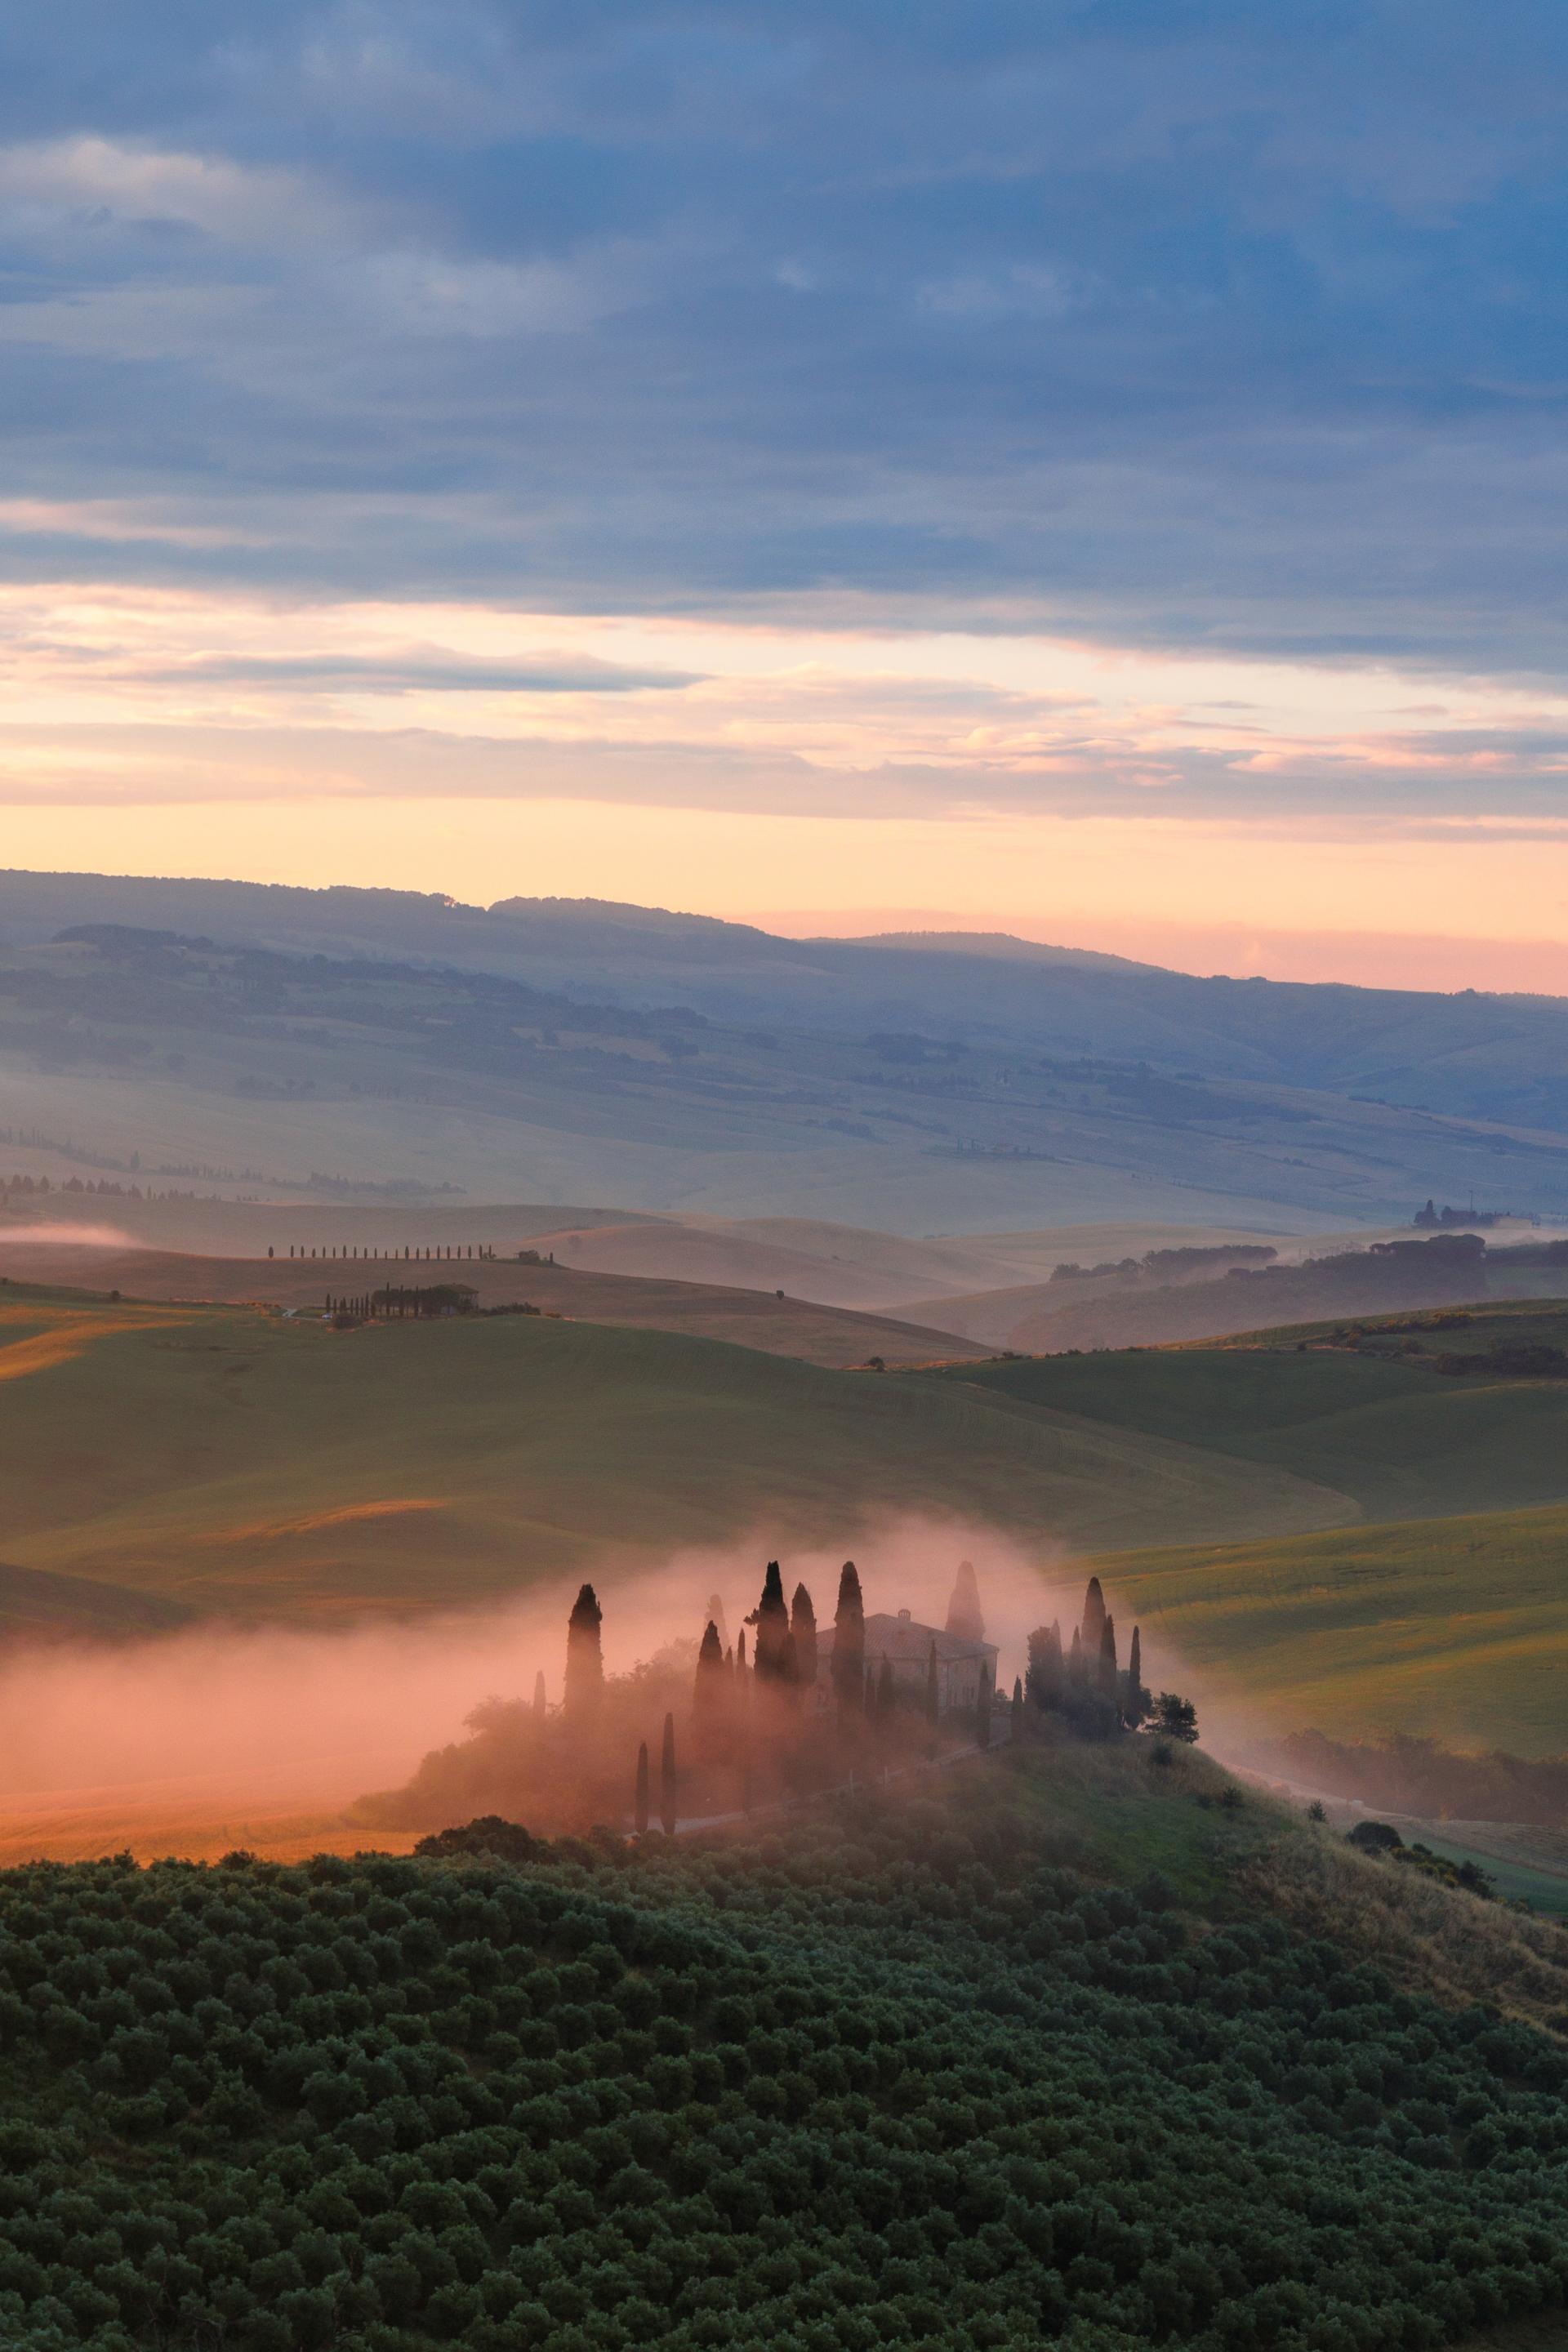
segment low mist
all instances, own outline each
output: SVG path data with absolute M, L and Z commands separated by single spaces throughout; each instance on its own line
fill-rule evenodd
M 552 1707 L 561 1699 L 567 1616 L 579 1579 L 531 1589 L 496 1611 L 326 1631 L 210 1626 L 126 1643 L 14 1648 L 0 1665 L 0 1807 L 12 1825 L 86 1811 L 110 1843 L 115 1814 L 123 1811 L 127 1841 L 144 1848 L 150 1813 L 186 1826 L 190 1836 L 207 1811 L 227 1822 L 237 1809 L 312 1809 L 328 1815 L 369 1790 L 404 1781 L 430 1749 L 464 1738 L 467 1718 L 488 1699 L 527 1699 L 542 1670 Z M 824 1626 L 831 1624 L 840 1567 L 852 1548 L 869 1611 L 909 1609 L 916 1619 L 941 1626 L 960 1558 L 974 1561 L 1003 1690 L 1023 1668 L 1028 1628 L 1081 1601 L 1080 1579 L 1061 1561 L 1046 1572 L 1021 1546 L 982 1526 L 906 1519 L 884 1522 L 838 1550 L 793 1554 L 784 1560 L 786 1585 L 807 1584 Z M 606 1673 L 620 1675 L 672 1643 L 700 1638 L 710 1593 L 722 1598 L 731 1642 L 757 1601 L 770 1545 L 764 1534 L 751 1542 L 679 1552 L 653 1574 L 605 1560 L 596 1569 Z
M 129 1250 L 143 1246 L 132 1234 L 113 1226 L 96 1224 L 78 1224 L 65 1221 L 13 1226 L 0 1223 L 0 1248 L 39 1248 L 53 1251 Z
M 299 1850 L 388 1842 L 345 1816 L 358 1799 L 405 1785 L 430 1753 L 469 1738 L 469 1718 L 493 1702 L 528 1702 L 542 1671 L 551 1708 L 561 1702 L 568 1613 L 580 1580 L 574 1573 L 490 1611 L 325 1630 L 210 1626 L 127 1643 L 14 1647 L 0 1664 L 0 1857 L 110 1852 L 214 1853 L 237 1842 L 268 1848 L 280 1837 Z M 997 1689 L 1005 1696 L 1024 1669 L 1028 1630 L 1056 1615 L 1067 1625 L 1081 1610 L 1085 1571 L 1056 1547 L 1046 1559 L 985 1526 L 920 1518 L 885 1519 L 845 1547 L 784 1557 L 784 1587 L 808 1586 L 823 1629 L 831 1627 L 841 1563 L 852 1549 L 869 1613 L 908 1609 L 916 1621 L 942 1627 L 960 1559 L 976 1568 L 988 1641 L 998 1646 Z M 714 1593 L 721 1600 L 731 1643 L 757 1602 L 770 1545 L 764 1533 L 749 1542 L 678 1551 L 656 1572 L 607 1559 L 596 1567 L 605 1674 L 621 1676 L 678 1643 L 693 1656 Z M 1154 1680 L 1173 1663 L 1145 1639 L 1146 1673 Z M 1107 1597 L 1127 1636 L 1131 1625 L 1112 1588 Z M 614 1766 L 629 1780 L 635 1748 Z M 688 1688 L 690 1668 L 683 1653 L 678 1675 Z

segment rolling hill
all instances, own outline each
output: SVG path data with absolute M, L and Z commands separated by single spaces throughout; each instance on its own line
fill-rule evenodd
M 713 1339 L 835 1369 L 866 1365 L 872 1359 L 893 1367 L 985 1357 L 980 1345 L 942 1331 L 757 1290 L 580 1271 L 574 1266 L 517 1262 L 515 1258 L 405 1261 L 395 1257 L 215 1258 L 180 1253 L 54 1245 L 42 1239 L 6 1252 L 0 1226 L 0 1262 L 41 1281 L 93 1282 L 95 1287 L 145 1300 L 271 1304 L 320 1315 L 329 1297 L 354 1296 L 377 1287 L 458 1281 L 473 1291 L 483 1308 L 528 1303 L 545 1315 L 604 1325 L 668 1331 Z
M 1395 1730 L 1432 1737 L 1461 1748 L 1503 1748 L 1524 1756 L 1561 1755 L 1567 1741 L 1563 1694 L 1568 1682 L 1568 1505 L 1369 1526 L 1322 1535 L 1217 1547 L 1183 1547 L 1107 1555 L 1095 1563 L 1161 1650 L 1192 1667 L 1212 1696 L 1212 1728 L 1275 1736 L 1308 1728 L 1352 1737 Z
M 1284 1470 L 1346 1496 L 1365 1523 L 1321 1534 L 1216 1547 L 1174 1544 L 1108 1557 L 1096 1564 L 1143 1625 L 1162 1672 L 1190 1668 L 1235 1727 L 1251 1734 L 1310 1728 L 1364 1737 L 1382 1728 L 1432 1735 L 1463 1747 L 1501 1746 L 1529 1756 L 1560 1752 L 1566 1744 L 1563 1696 L 1568 1664 L 1568 1378 L 1520 1371 L 1533 1349 L 1568 1359 L 1568 1306 L 1542 1301 L 1370 1322 L 1352 1343 L 1332 1327 L 1298 1327 L 1243 1343 L 992 1363 L 945 1375 L 1029 1411 L 1074 1412 L 1096 1423 Z
M 1181 1536 L 1211 1541 L 1335 1524 L 1352 1511 L 1342 1497 L 1282 1471 L 918 1377 L 836 1372 L 711 1340 L 522 1316 L 346 1331 L 237 1307 L 123 1307 L 62 1293 L 13 1300 L 0 1349 L 0 1486 L 7 1497 L 7 1552 L 17 1564 L 156 1595 L 190 1609 L 278 1621 L 330 1622 L 367 1611 L 452 1609 L 513 1592 L 546 1573 L 661 1562 L 675 1547 L 743 1539 L 773 1547 L 844 1543 L 874 1520 L 925 1514 L 1012 1530 L 1038 1557 Z
M 800 942 L 632 909 L 459 910 L 390 894 L 289 892 L 0 877 L 0 1060 L 12 1142 L 100 1168 L 226 1171 L 235 1189 L 363 1195 L 458 1188 L 469 1197 L 627 1202 L 683 1218 L 776 1219 L 961 1235 L 1097 1219 L 1302 1232 L 1405 1220 L 1425 1196 L 1568 1214 L 1568 1078 L 1566 1011 L 1552 1004 L 1257 986 L 1072 961 L 838 942 Z M 905 1297 L 928 1290 L 914 1269 Z

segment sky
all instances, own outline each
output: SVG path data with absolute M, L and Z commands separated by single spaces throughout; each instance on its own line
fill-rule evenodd
M 846 0 L 667 7 L 655 0 L 56 0 L 0 29 L 0 863 L 34 866 L 619 898 L 814 929 L 1005 929 L 1205 970 L 1568 991 L 1568 16 L 1551 0 L 1308 0 L 1279 11 L 1231 0 Z

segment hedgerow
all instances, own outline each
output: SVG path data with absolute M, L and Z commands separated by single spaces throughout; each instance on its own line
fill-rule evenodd
M 221 2345 L 258 2352 L 459 2344 L 477 2352 L 770 2346 L 786 2352 L 1135 2343 L 1355 2352 L 1441 2345 L 1478 2325 L 1568 2300 L 1568 2051 L 1479 2006 L 1455 2015 L 1402 1992 L 1341 1948 L 1258 1915 L 1194 1923 L 1157 1877 L 1127 1890 L 1046 1864 L 1016 1791 L 1034 1764 L 963 1769 L 939 1800 L 837 1799 L 780 1833 L 629 1847 L 607 1836 L 486 1856 L 486 1831 L 426 1858 L 30 1866 L 0 1875 L 0 2338 L 40 2351 Z

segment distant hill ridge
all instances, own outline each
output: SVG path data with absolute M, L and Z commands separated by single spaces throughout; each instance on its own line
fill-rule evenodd
M 595 900 L 508 899 L 487 910 L 431 893 L 9 872 L 0 876 L 0 1066 L 13 1095 L 8 1124 L 67 1135 L 100 1151 L 350 1177 L 366 1171 L 491 1198 L 616 1199 L 636 1209 L 736 1216 L 801 1216 L 911 1232 L 972 1233 L 1123 1217 L 1282 1230 L 1402 1222 L 1427 1194 L 1568 1216 L 1568 1002 L 1206 978 L 994 936 L 794 940 L 713 918 Z M 212 978 L 151 953 L 170 934 L 226 960 Z M 259 952 L 289 960 L 293 971 L 247 963 Z M 217 1056 L 195 1032 L 231 1041 Z

